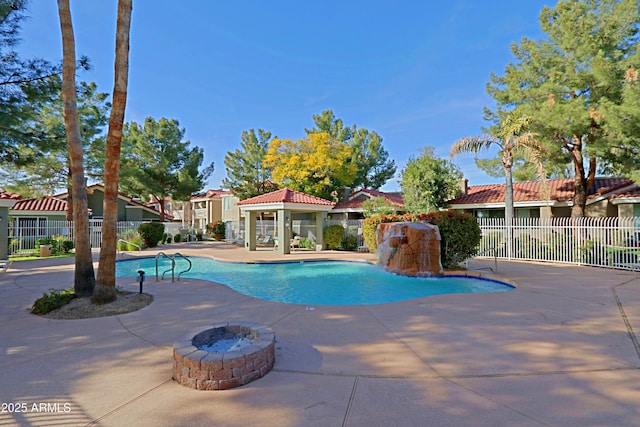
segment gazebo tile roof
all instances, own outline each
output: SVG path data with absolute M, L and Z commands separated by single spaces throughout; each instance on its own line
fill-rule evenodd
M 274 203 L 287 203 L 298 204 L 335 206 L 335 203 L 331 201 L 294 190 L 285 188 L 240 201 L 237 204 L 241 206 L 246 205 L 267 204 Z

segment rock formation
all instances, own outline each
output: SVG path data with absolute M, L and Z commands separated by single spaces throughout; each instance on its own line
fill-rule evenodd
M 394 273 L 411 276 L 438 276 L 443 274 L 440 255 L 440 243 L 441 237 L 437 226 L 422 222 L 380 223 L 377 228 L 378 262 L 387 270 Z

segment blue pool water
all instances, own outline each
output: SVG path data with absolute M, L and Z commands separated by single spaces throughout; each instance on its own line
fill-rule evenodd
M 458 276 L 449 276 L 441 278 L 419 278 L 396 275 L 385 271 L 381 267 L 367 263 L 334 261 L 312 261 L 289 263 L 264 263 L 254 264 L 223 262 L 203 257 L 190 257 L 193 264 L 192 270 L 182 275 L 183 278 L 191 278 L 222 283 L 240 293 L 264 300 L 307 305 L 356 305 L 388 303 L 441 294 L 502 292 L 514 289 L 511 285 L 491 280 Z M 155 284 L 155 258 L 142 258 L 134 260 L 118 261 L 116 267 L 116 277 L 137 277 L 137 270 L 144 270 L 146 274 L 147 286 Z M 187 268 L 187 262 L 181 259 L 176 259 L 176 275 Z M 166 259 L 159 259 L 159 274 L 170 268 L 170 261 Z

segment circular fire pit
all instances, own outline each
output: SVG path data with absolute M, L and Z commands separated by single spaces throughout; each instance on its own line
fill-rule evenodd
M 270 371 L 274 364 L 275 358 L 275 333 L 269 327 L 251 322 L 242 322 L 238 323 L 218 323 L 205 330 L 198 332 L 186 339 L 175 343 L 173 352 L 174 362 L 172 379 L 185 386 L 200 390 L 223 390 L 243 385 L 260 378 Z

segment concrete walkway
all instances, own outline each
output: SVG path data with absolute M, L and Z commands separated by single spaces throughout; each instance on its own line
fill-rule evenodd
M 145 290 L 156 298 L 149 307 L 121 316 L 80 320 L 49 320 L 27 312 L 33 301 L 51 288 L 72 287 L 73 259 L 14 262 L 9 271 L 0 276 L 0 393 L 1 399 L 0 426 L 66 426 L 85 425 L 118 426 L 493 426 L 640 426 L 640 348 L 636 334 L 640 329 L 640 276 L 636 273 L 548 264 L 500 262 L 497 277 L 518 283 L 515 291 L 493 294 L 443 295 L 390 304 L 362 306 L 317 306 L 308 311 L 305 306 L 268 302 L 241 295 L 221 284 L 185 279 L 175 283 L 147 281 Z M 239 388 L 222 391 L 195 391 L 171 381 L 172 343 L 214 322 L 244 320 L 270 325 L 277 337 L 275 368 L 263 378 Z M 283 259 L 270 251 L 249 252 L 229 245 L 184 244 L 161 247 L 165 252 L 212 256 L 232 260 Z M 310 257 L 365 258 L 369 255 L 328 252 L 317 254 L 299 252 L 284 257 L 288 260 Z M 118 281 L 123 289 L 138 290 L 134 278 Z

